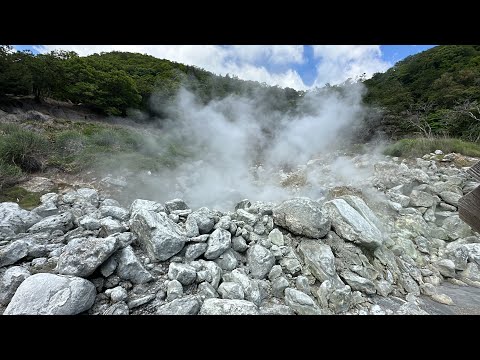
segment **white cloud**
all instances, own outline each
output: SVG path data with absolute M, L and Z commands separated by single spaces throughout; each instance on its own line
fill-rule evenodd
M 35 47 L 39 52 L 46 52 L 57 49 L 61 49 L 74 51 L 83 56 L 101 52 L 108 52 L 113 50 L 144 53 L 157 57 L 200 67 L 217 74 L 225 75 L 229 73 L 237 76 L 242 79 L 260 81 L 272 85 L 302 89 L 306 88 L 300 76 L 296 71 L 289 69 L 279 72 L 272 72 L 258 62 L 285 65 L 304 62 L 302 45 L 237 45 L 229 46 L 207 45 L 44 45 Z
M 95 53 L 117 50 L 149 54 L 156 57 L 196 66 L 220 75 L 232 74 L 242 79 L 264 82 L 270 85 L 275 85 L 303 90 L 316 86 L 322 87 L 327 83 L 336 84 L 346 80 L 349 76 L 353 78 L 364 73 L 370 76 L 375 72 L 384 71 L 392 65 L 382 60 L 380 47 L 376 45 L 321 45 L 313 46 L 314 54 L 313 65 L 317 70 L 317 76 L 312 86 L 307 86 L 292 65 L 306 62 L 303 45 L 230 45 L 226 46 L 214 45 L 44 45 L 35 47 L 39 52 L 46 52 L 57 49 L 61 49 L 74 51 L 83 56 Z M 269 65 L 275 65 L 282 70 L 273 71 Z
M 314 57 L 318 60 L 317 69 L 317 77 L 313 86 L 323 86 L 327 83 L 333 84 L 337 84 L 342 82 L 348 78 L 355 78 L 365 73 L 368 78 L 377 72 L 383 72 L 393 65 L 383 60 L 380 46 L 376 45 L 313 45 Z

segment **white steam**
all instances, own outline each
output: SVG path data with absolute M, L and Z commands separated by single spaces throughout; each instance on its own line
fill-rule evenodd
M 162 130 L 170 142 L 187 149 L 193 156 L 174 169 L 164 170 L 143 180 L 144 188 L 153 194 L 156 199 L 164 201 L 176 197 L 182 198 L 193 208 L 204 206 L 230 211 L 236 202 L 244 198 L 252 200 L 277 201 L 296 195 L 320 196 L 323 189 L 310 187 L 303 189 L 281 185 L 283 171 L 295 171 L 312 159 L 333 151 L 352 127 L 365 115 L 362 100 L 364 89 L 362 84 L 354 84 L 340 90 L 327 89 L 314 93 L 309 93 L 299 101 L 297 111 L 286 114 L 268 110 L 268 103 L 276 100 L 231 96 L 202 105 L 193 94 L 185 90 L 179 92 L 175 102 L 162 110 L 169 115 L 167 120 L 162 120 Z M 352 165 L 332 164 L 334 172 L 350 181 L 360 173 Z M 322 183 L 322 174 L 315 173 L 315 183 Z M 312 174 L 304 173 L 311 178 Z

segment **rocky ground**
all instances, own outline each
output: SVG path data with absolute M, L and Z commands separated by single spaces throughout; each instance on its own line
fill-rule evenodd
M 348 160 L 356 171 L 343 174 L 348 180 L 342 187 L 325 181 L 335 169 L 328 160 L 313 160 L 293 174 L 285 175 L 282 181 L 292 180 L 292 187 L 315 187 L 318 196 L 296 197 L 276 203 L 247 200 L 240 201 L 229 212 L 204 208 L 192 209 L 180 198 L 163 203 L 139 199 L 123 208 L 119 202 L 92 188 L 82 188 L 43 195 L 39 206 L 30 211 L 22 209 L 15 203 L 0 203 L 0 313 L 7 314 L 267 314 L 401 314 L 478 313 L 480 304 L 470 299 L 480 288 L 480 237 L 458 218 L 457 207 L 459 198 L 479 185 L 458 164 L 459 154 L 428 154 L 423 158 L 410 161 L 387 157 L 355 156 Z

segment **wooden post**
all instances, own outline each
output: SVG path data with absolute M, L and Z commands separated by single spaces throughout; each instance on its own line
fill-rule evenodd
M 478 187 L 462 197 L 459 201 L 458 206 L 459 215 L 460 219 L 466 223 L 475 231 L 480 233 L 480 185 Z M 466 171 L 471 175 L 479 181 L 480 181 L 480 161 Z

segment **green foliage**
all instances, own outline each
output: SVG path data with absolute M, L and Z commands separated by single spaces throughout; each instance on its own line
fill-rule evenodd
M 286 111 L 292 109 L 304 93 L 288 88 L 271 87 L 252 81 L 245 81 L 229 76 L 218 76 L 194 66 L 189 66 L 143 54 L 122 52 L 117 51 L 80 57 L 73 52 L 57 51 L 46 54 L 34 55 L 30 52 L 15 52 L 9 46 L 0 46 L 0 94 L 13 94 L 20 95 L 33 94 L 39 102 L 46 97 L 62 100 L 69 100 L 76 104 L 81 103 L 104 114 L 118 116 L 125 116 L 129 108 L 141 109 L 148 112 L 153 111 L 161 116 L 166 116 L 166 108 L 174 98 L 180 88 L 183 87 L 195 93 L 199 99 L 205 103 L 217 99 L 236 94 L 241 94 L 262 99 L 275 99 L 275 102 L 264 102 L 274 111 Z
M 17 202 L 21 207 L 25 209 L 30 210 L 38 206 L 41 202 L 40 200 L 42 193 L 38 193 L 30 192 L 22 188 L 17 186 L 6 188 L 0 193 L 0 202 Z
M 47 138 L 28 130 L 17 130 L 0 137 L 0 159 L 7 164 L 18 166 L 23 170 L 29 172 L 37 171 L 42 169 L 49 149 L 49 144 Z
M 455 152 L 467 156 L 480 157 L 480 145 L 475 143 L 459 140 L 461 139 L 449 138 L 415 138 L 411 139 L 402 139 L 390 145 L 384 150 L 384 154 L 387 155 L 401 157 L 421 157 L 426 154 L 431 153 L 439 149 L 446 153 Z
M 480 133 L 479 121 L 467 116 L 465 111 L 460 111 L 457 106 L 466 102 L 473 103 L 480 100 L 480 46 L 462 45 L 438 46 L 418 54 L 410 56 L 401 61 L 384 73 L 375 74 L 372 78 L 364 82 L 368 89 L 365 99 L 366 103 L 383 109 L 384 114 L 382 123 L 378 127 L 392 136 L 401 136 L 410 135 L 419 129 L 411 125 L 408 119 L 413 115 L 420 117 L 423 124 L 430 127 L 433 135 L 444 135 L 477 141 Z
M 14 185 L 24 177 L 24 175 L 21 169 L 17 166 L 9 164 L 7 164 L 2 161 L 0 161 L 0 190 L 5 187 L 9 186 Z

